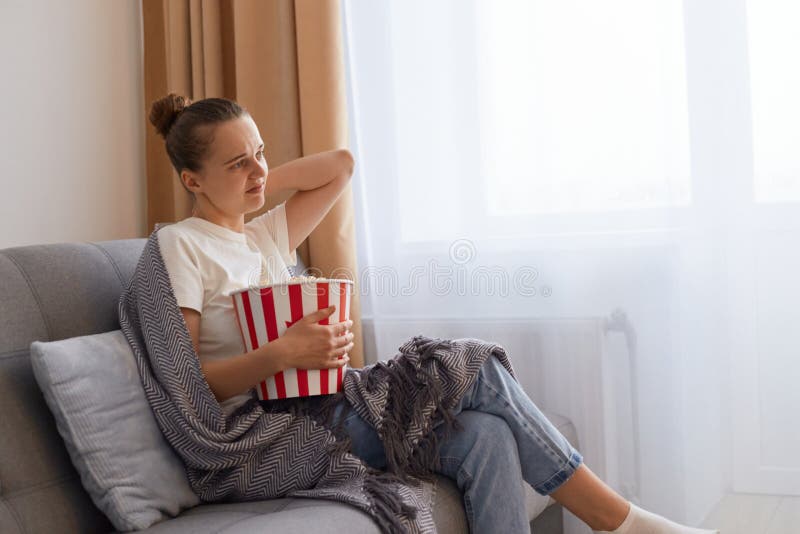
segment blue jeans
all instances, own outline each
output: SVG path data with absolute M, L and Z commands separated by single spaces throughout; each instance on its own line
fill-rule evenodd
M 448 439 L 442 442 L 440 451 L 441 473 L 455 481 L 462 494 L 470 531 L 474 533 L 502 532 L 507 533 L 530 533 L 526 510 L 523 479 L 540 495 L 549 495 L 571 476 L 583 460 L 582 456 L 541 412 L 496 357 L 490 356 L 481 368 L 477 378 L 453 410 L 463 429 L 453 431 Z M 345 421 L 345 427 L 353 442 L 353 453 L 372 467 L 384 470 L 386 463 L 382 443 L 374 428 L 352 410 Z M 442 437 L 442 422 L 432 429 Z M 336 421 L 343 406 L 338 404 L 334 413 Z

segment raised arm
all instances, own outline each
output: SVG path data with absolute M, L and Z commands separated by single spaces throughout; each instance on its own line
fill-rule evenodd
M 283 190 L 297 190 L 286 202 L 286 210 L 289 239 L 289 249 L 294 250 L 318 225 L 336 201 L 351 178 L 355 163 L 352 155 L 348 149 L 335 149 L 292 160 L 269 170 L 265 187 L 265 194 L 270 195 Z

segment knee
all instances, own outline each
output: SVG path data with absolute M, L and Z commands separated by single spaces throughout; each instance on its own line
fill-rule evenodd
M 498 357 L 490 354 L 484 362 L 482 366 L 482 370 L 490 372 L 490 374 L 504 374 L 509 375 L 507 370 Z

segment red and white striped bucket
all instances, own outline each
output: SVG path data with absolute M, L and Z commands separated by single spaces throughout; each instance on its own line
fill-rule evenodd
M 304 316 L 336 304 L 336 310 L 328 317 L 321 320 L 318 324 L 335 324 L 349 320 L 351 295 L 354 281 L 344 279 L 302 278 L 231 293 L 245 351 L 249 352 L 281 336 L 294 323 Z M 304 369 L 288 368 L 256 384 L 258 398 L 266 400 L 329 394 L 341 391 L 345 366 L 328 369 Z

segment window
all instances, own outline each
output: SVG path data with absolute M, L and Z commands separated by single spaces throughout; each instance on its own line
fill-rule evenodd
M 800 202 L 800 64 L 797 59 L 800 48 L 800 5 L 794 0 L 749 0 L 747 4 L 747 20 L 753 133 L 754 193 L 757 202 Z
M 680 2 L 625 0 L 594 2 L 513 0 L 500 2 L 478 1 L 475 5 L 480 65 L 479 69 L 482 159 L 482 176 L 488 187 L 489 214 L 601 211 L 682 204 L 690 202 L 689 144 L 682 11 Z
M 352 55 L 357 54 L 350 74 L 358 87 L 360 115 L 358 122 L 362 137 L 380 137 L 386 146 L 369 149 L 388 151 L 391 157 L 382 159 L 381 196 L 397 203 L 379 211 L 396 214 L 397 234 L 404 243 L 451 239 L 461 234 L 478 235 L 483 228 L 508 226 L 499 218 L 535 216 L 543 214 L 593 213 L 686 205 L 691 201 L 688 118 L 682 9 L 680 2 L 621 0 L 602 2 L 511 0 L 497 2 L 486 0 L 406 0 L 399 2 L 348 4 Z M 384 98 L 384 108 L 370 110 L 370 99 Z

